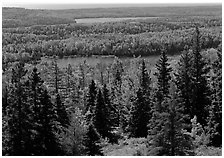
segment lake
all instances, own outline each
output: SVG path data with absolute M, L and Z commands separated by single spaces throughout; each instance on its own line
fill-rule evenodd
M 71 57 L 59 59 L 57 60 L 58 64 L 58 66 L 62 68 L 67 66 L 69 63 L 72 66 L 76 66 L 85 61 L 86 61 L 86 63 L 93 67 L 97 65 L 98 63 L 102 63 L 106 65 L 108 65 L 114 62 L 115 58 L 116 57 L 109 57 L 99 56 L 95 57 L 96 56 L 92 57 L 75 57 L 71 58 Z M 147 57 L 142 57 L 140 58 L 145 59 L 145 61 L 150 67 L 155 65 L 159 58 L 159 56 L 149 56 Z M 179 56 L 180 55 L 176 55 L 174 56 L 168 56 L 169 60 L 171 63 L 178 60 Z M 119 58 L 121 61 L 125 61 L 128 62 L 132 59 L 134 59 L 134 57 L 123 57 Z M 47 58 L 45 59 L 41 59 L 46 61 L 50 61 L 52 60 Z
M 124 17 L 120 18 L 87 18 L 79 19 L 75 19 L 77 23 L 97 23 L 112 22 L 116 22 L 128 20 L 136 20 L 143 19 L 143 20 L 147 19 L 151 19 L 160 18 L 158 17 Z

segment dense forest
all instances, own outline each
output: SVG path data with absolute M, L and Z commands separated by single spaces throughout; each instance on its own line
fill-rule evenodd
M 2 122 L 2 154 L 9 156 L 84 156 L 88 155 L 109 156 L 127 155 L 138 156 L 196 156 L 221 155 L 222 145 L 222 35 L 221 18 L 215 15 L 203 16 L 181 16 L 177 17 L 171 16 L 156 19 L 88 24 L 81 24 L 75 23 L 47 25 L 35 25 L 27 27 L 4 27 L 2 35 Z M 68 64 L 61 68 L 58 64 L 60 58 L 83 56 L 114 56 L 114 61 L 110 63 L 101 62 L 91 66 L 85 61 L 75 65 Z M 159 56 L 155 65 L 150 64 L 144 56 Z M 170 60 L 170 55 L 178 55 L 173 64 Z M 133 57 L 125 62 L 119 57 Z M 193 18 L 197 23 L 191 22 Z M 48 61 L 42 60 L 47 57 Z

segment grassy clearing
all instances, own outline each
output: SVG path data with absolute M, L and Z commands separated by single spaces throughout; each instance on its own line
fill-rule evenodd
M 104 154 L 107 156 L 148 156 L 147 153 L 149 149 L 149 148 L 146 147 L 147 139 L 145 138 L 130 138 L 132 139 L 121 140 L 120 139 L 119 144 L 110 144 L 106 145 L 103 149 Z M 222 156 L 222 148 L 213 147 L 199 146 L 195 151 L 195 156 Z
M 130 139 L 125 140 L 121 140 L 120 139 L 119 144 L 113 144 L 115 145 L 110 144 L 107 146 L 103 148 L 104 154 L 107 156 L 146 156 L 147 153 L 146 142 L 147 141 L 146 138 L 132 138 Z
M 202 146 L 198 148 L 197 148 L 195 152 L 196 154 L 196 156 L 222 156 L 222 148 L 210 147 Z

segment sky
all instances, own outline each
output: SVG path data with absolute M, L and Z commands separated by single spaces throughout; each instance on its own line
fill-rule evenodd
M 4 8 L 5 7 L 21 7 L 29 9 L 69 9 L 90 8 L 106 8 L 127 7 L 142 7 L 173 6 L 187 6 L 208 5 L 212 5 L 211 3 L 215 4 L 219 3 L 220 5 L 221 1 L 219 0 L 215 0 L 211 1 L 205 0 L 197 0 L 197 3 L 194 2 L 196 1 L 188 0 L 186 4 L 186 0 L 171 0 L 173 1 L 165 0 L 156 0 L 156 4 L 155 1 L 145 0 L 137 0 L 139 1 L 133 0 L 83 0 L 79 2 L 72 0 L 43 0 L 3 0 L 2 4 Z

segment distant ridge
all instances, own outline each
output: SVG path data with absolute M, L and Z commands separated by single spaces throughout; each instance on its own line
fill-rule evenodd
M 58 3 L 52 4 L 31 4 L 27 3 L 21 4 L 16 4 L 13 6 L 7 6 L 7 5 L 3 3 L 3 8 L 6 7 L 12 8 L 15 6 L 16 8 L 35 9 L 41 9 L 58 10 L 77 9 L 90 9 L 97 8 L 95 9 L 104 8 L 130 8 L 155 7 L 185 7 L 190 6 L 188 7 L 199 6 L 214 6 L 221 5 L 221 3 L 161 3 L 155 4 L 151 3 L 145 3 L 133 4 L 129 3 L 113 4 L 73 4 L 56 4 Z
M 60 10 L 38 9 L 29 9 L 17 7 L 3 7 L 2 12 L 2 20 L 3 28 L 11 28 L 23 26 L 24 27 L 36 25 L 45 25 L 64 24 L 75 23 L 75 19 L 90 18 L 112 18 L 135 17 L 158 17 L 181 16 L 220 16 L 222 13 L 222 5 L 215 5 L 213 6 L 209 5 L 207 6 L 180 6 L 182 7 L 177 6 L 155 7 L 134 7 L 112 8 L 101 8 L 67 9 Z

